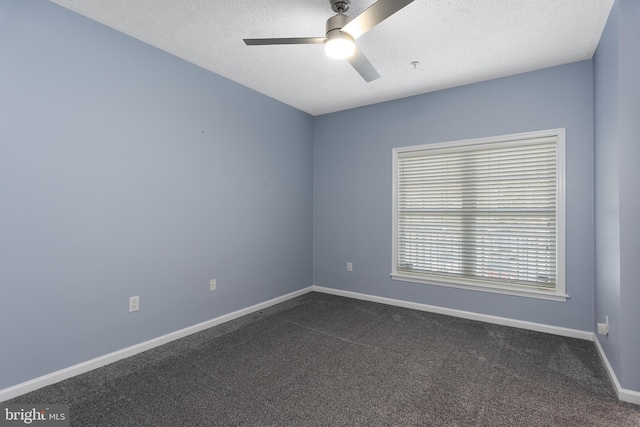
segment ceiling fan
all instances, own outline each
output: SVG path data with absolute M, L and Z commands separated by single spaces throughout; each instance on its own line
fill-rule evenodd
M 390 16 L 414 1 L 415 0 L 379 0 L 353 19 L 343 14 L 349 10 L 350 0 L 330 0 L 332 10 L 338 14 L 326 20 L 326 37 L 279 38 L 243 39 L 246 45 L 277 45 L 300 44 L 324 44 L 326 54 L 330 57 L 338 59 L 347 59 L 352 66 L 362 77 L 365 81 L 369 82 L 381 77 L 362 52 L 356 46 L 354 41 Z

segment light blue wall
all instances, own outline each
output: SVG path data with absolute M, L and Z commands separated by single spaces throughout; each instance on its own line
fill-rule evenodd
M 610 332 L 608 336 L 597 336 L 622 387 L 627 389 L 640 391 L 640 367 L 638 356 L 640 352 L 640 264 L 637 259 L 640 252 L 640 186 L 640 95 L 640 52 L 638 48 L 640 37 L 640 3 L 634 0 L 617 0 L 614 5 L 594 58 L 595 113 L 594 117 L 596 161 L 595 165 L 596 259 L 596 319 L 601 322 L 607 314 L 610 320 Z
M 637 1 L 619 0 L 615 2 L 594 58 L 595 132 L 595 154 L 596 272 L 596 321 L 603 321 L 605 315 L 609 316 L 610 329 L 608 337 L 599 334 L 598 338 L 622 387 L 631 390 L 640 390 L 640 365 L 637 358 L 640 353 L 640 309 L 640 264 L 637 257 L 640 252 L 640 186 L 640 119 L 640 53 L 637 46 L 640 39 L 640 5 Z
M 316 118 L 314 158 L 314 284 L 345 290 L 468 311 L 589 331 L 593 330 L 594 312 L 593 125 L 592 61 L 583 61 L 567 65 L 327 115 Z M 566 179 L 567 230 L 566 237 L 567 291 L 571 298 L 564 303 L 425 285 L 391 280 L 392 147 L 450 141 L 556 128 L 566 127 L 567 174 Z M 353 262 L 353 272 L 347 273 L 346 261 Z
M 618 127 L 619 103 L 618 84 L 619 80 L 618 47 L 618 4 L 615 3 L 593 59 L 594 69 L 594 135 L 595 157 L 595 228 L 596 256 L 595 321 L 605 322 L 605 316 L 609 317 L 610 331 L 609 336 L 597 336 L 616 375 L 620 378 L 621 372 L 620 345 L 620 215 L 619 170 L 619 134 Z
M 621 252 L 621 318 L 624 326 L 621 334 L 622 373 L 621 386 L 640 392 L 640 170 L 640 2 L 636 0 L 619 0 L 620 38 L 619 37 L 620 61 L 619 86 L 620 90 L 619 116 L 620 120 L 620 220 L 621 236 L 620 240 Z
M 312 285 L 312 213 L 313 121 L 312 117 L 46 1 L 1 0 L 0 13 L 0 389 Z M 139 294 L 141 311 L 128 314 L 128 297 Z M 209 279 L 218 279 L 218 291 L 209 292 Z

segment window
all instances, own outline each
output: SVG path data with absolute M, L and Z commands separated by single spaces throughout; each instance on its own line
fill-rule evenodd
M 564 301 L 566 299 L 564 277 L 564 129 L 394 149 L 393 244 L 392 279 Z

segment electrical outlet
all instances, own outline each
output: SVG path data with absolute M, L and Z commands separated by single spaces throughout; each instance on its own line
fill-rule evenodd
M 139 296 L 134 296 L 129 298 L 129 312 L 139 311 Z
M 216 279 L 211 279 L 210 282 L 210 291 L 215 291 L 217 286 L 216 281 Z
M 597 323 L 597 332 L 602 335 L 608 335 L 609 331 L 609 327 L 608 316 L 605 316 L 605 322 L 603 323 Z
M 348 272 L 352 272 L 353 271 L 353 267 L 352 262 L 347 262 L 347 270 Z

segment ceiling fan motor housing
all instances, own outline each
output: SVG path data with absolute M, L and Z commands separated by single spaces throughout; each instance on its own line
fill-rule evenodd
M 343 13 L 338 13 L 338 14 L 328 19 L 326 23 L 326 33 L 328 37 L 329 32 L 336 30 L 340 30 L 354 18 L 341 14 Z

